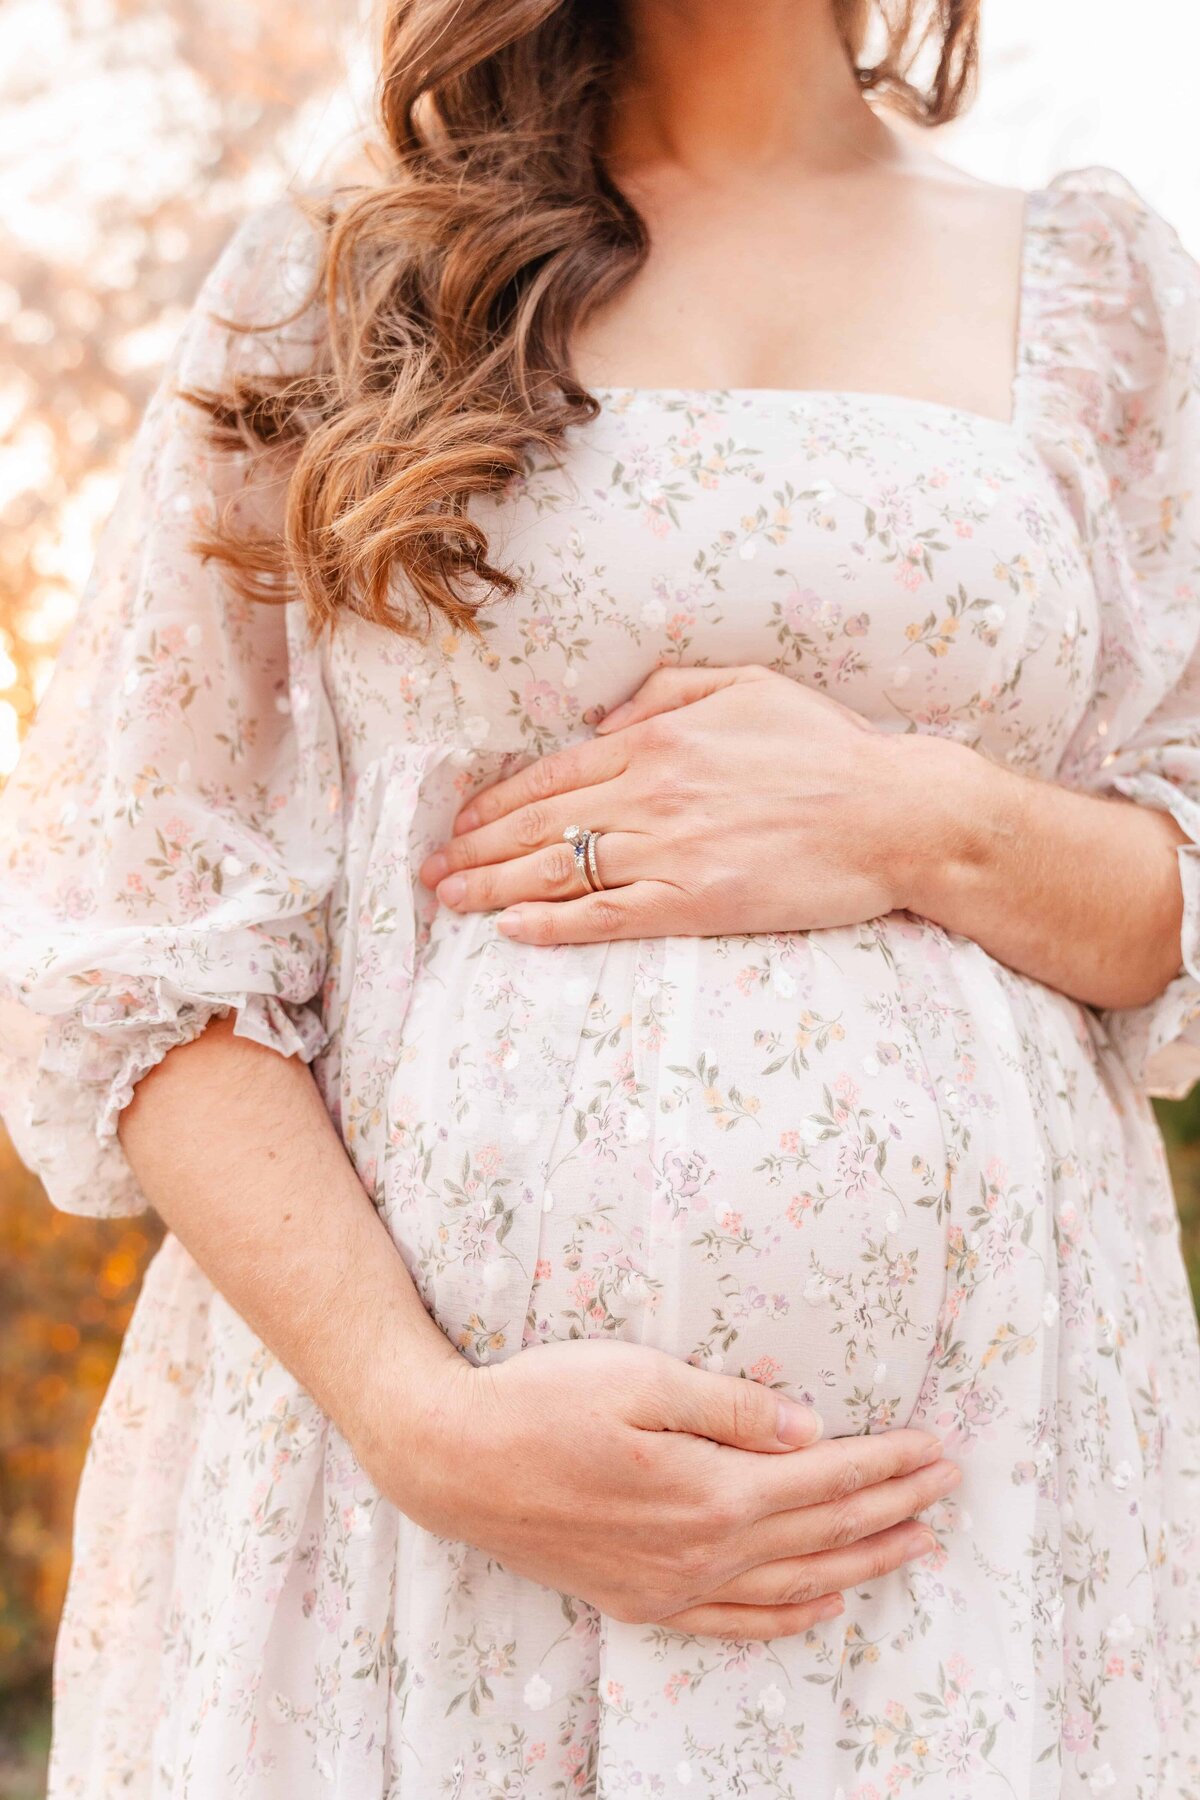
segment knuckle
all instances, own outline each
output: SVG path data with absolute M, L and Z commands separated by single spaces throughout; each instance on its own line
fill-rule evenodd
M 848 1453 L 831 1471 L 828 1488 L 829 1498 L 834 1501 L 842 1501 L 859 1492 L 866 1482 L 867 1477 L 862 1458 L 856 1453 Z
M 525 848 L 534 848 L 542 844 L 549 833 L 549 824 L 545 808 L 540 805 L 533 803 L 522 808 L 516 816 L 515 827 L 518 840 Z
M 706 1509 L 698 1530 L 688 1535 L 678 1542 L 670 1558 L 669 1578 L 671 1587 L 690 1593 L 698 1582 L 710 1575 L 714 1556 L 729 1527 L 716 1514 L 715 1506 Z
M 722 1492 L 709 1496 L 703 1511 L 703 1531 L 708 1541 L 694 1547 L 697 1561 L 701 1569 L 709 1566 L 716 1547 L 725 1543 L 734 1533 L 742 1521 L 742 1511 L 732 1496 Z
M 878 1578 L 893 1571 L 903 1560 L 903 1553 L 899 1546 L 885 1546 L 873 1548 L 868 1561 L 868 1573 L 871 1578 Z
M 536 945 L 549 945 L 555 941 L 552 916 L 549 910 L 540 910 L 527 916 L 525 927 L 526 939 Z
M 767 1410 L 771 1404 L 764 1389 L 755 1382 L 747 1379 L 739 1379 L 732 1396 L 733 1427 L 739 1440 L 760 1435 L 765 1426 Z
M 784 1583 L 779 1599 L 779 1604 L 786 1606 L 799 1606 L 807 1604 L 818 1596 L 812 1575 L 805 1572 L 799 1572 L 794 1574 Z
M 565 773 L 562 756 L 550 754 L 531 765 L 525 772 L 526 790 L 532 801 L 543 801 L 557 793 Z
M 553 888 L 575 888 L 578 880 L 573 852 L 565 844 L 561 846 L 553 846 L 544 853 L 543 872 L 547 883 Z
M 477 871 L 473 876 L 466 898 L 470 901 L 485 908 L 491 908 L 498 904 L 496 875 L 492 869 L 485 866 Z
M 625 908 L 610 898 L 598 897 L 592 902 L 591 913 L 591 921 L 602 935 L 609 936 L 616 934 L 625 924 Z
M 865 1526 L 862 1507 L 857 1498 L 848 1498 L 832 1504 L 827 1517 L 827 1526 L 824 1535 L 829 1546 L 839 1548 L 850 1546 L 859 1541 L 864 1534 Z

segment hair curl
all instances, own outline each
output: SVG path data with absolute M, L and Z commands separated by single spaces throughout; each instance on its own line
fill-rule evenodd
M 439 614 L 455 629 L 475 630 L 475 612 L 492 595 L 513 593 L 516 581 L 489 560 L 488 538 L 469 508 L 473 496 L 498 492 L 536 450 L 553 453 L 568 426 L 594 417 L 599 405 L 571 373 L 570 345 L 579 323 L 631 279 L 648 253 L 646 225 L 609 174 L 602 156 L 610 94 L 627 49 L 619 6 L 588 0 L 391 0 L 385 22 L 377 107 L 383 130 L 384 180 L 301 201 L 319 237 L 317 285 L 306 304 L 323 307 L 323 326 L 309 366 L 291 375 L 230 375 L 225 390 L 186 395 L 206 412 L 217 445 L 248 456 L 250 484 L 256 468 L 287 471 L 283 530 L 250 534 L 227 512 L 197 546 L 223 563 L 239 591 L 266 602 L 301 596 L 314 632 L 348 610 L 398 631 L 413 632 Z M 939 125 L 961 110 L 976 68 L 979 0 L 833 0 L 841 35 L 860 82 L 924 125 Z M 253 334 L 272 327 L 238 320 L 236 329 Z M 877 59 L 862 61 L 868 42 L 882 46 Z M 397 606 L 397 579 L 410 598 Z

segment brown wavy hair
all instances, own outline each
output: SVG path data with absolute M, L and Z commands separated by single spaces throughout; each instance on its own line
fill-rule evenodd
M 578 323 L 620 289 L 642 265 L 649 247 L 645 224 L 609 173 L 603 157 L 609 104 L 627 48 L 619 4 L 588 0 L 391 0 L 386 17 L 377 105 L 383 134 L 381 180 L 303 201 L 319 240 L 317 285 L 306 304 L 324 309 L 317 351 L 302 373 L 271 378 L 230 375 L 226 391 L 188 393 L 207 413 L 216 443 L 278 479 L 282 452 L 287 496 L 282 531 L 249 534 L 226 511 L 197 548 L 225 564 L 237 589 L 263 601 L 302 596 L 314 632 L 349 610 L 398 631 L 413 632 L 440 614 L 452 628 L 475 630 L 475 612 L 492 595 L 514 592 L 514 577 L 491 563 L 486 535 L 470 511 L 471 497 L 498 491 L 538 452 L 555 453 L 567 427 L 595 416 L 599 405 L 572 374 L 570 348 Z M 977 58 L 979 0 L 831 0 L 860 83 L 925 125 L 939 125 L 959 112 L 972 84 Z M 250 333 L 272 327 L 238 321 Z

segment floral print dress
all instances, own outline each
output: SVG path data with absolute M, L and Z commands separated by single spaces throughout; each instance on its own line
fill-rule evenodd
M 1147 1095 L 1185 1092 L 1200 1073 L 1200 278 L 1171 229 L 1111 172 L 1083 170 L 1028 196 L 1019 349 L 1009 422 L 895 395 L 838 392 L 602 390 L 600 415 L 479 511 L 520 592 L 487 608 L 482 637 L 402 638 L 356 618 L 312 642 L 297 608 L 244 605 L 191 546 L 219 485 L 196 418 L 175 390 L 215 383 L 235 356 L 283 368 L 317 327 L 306 312 L 263 338 L 235 339 L 212 315 L 281 319 L 306 289 L 313 247 L 290 201 L 253 215 L 217 264 L 147 418 L 78 620 L 0 809 L 5 1119 L 62 1209 L 116 1215 L 144 1206 L 114 1128 L 139 1076 L 218 1013 L 235 1012 L 240 1034 L 310 1062 L 351 1158 L 439 1324 L 471 1360 L 501 1359 L 556 1339 L 614 1335 L 813 1400 L 837 1435 L 915 1423 L 941 1432 L 966 1479 L 929 1517 L 939 1548 L 921 1563 L 850 1593 L 845 1616 L 800 1638 L 746 1647 L 616 1622 L 415 1527 L 372 1487 L 340 1433 L 169 1236 L 152 1262 L 92 1438 L 77 1507 L 72 1575 L 56 1651 L 51 1800 L 539 1800 L 757 1799 L 1194 1800 L 1200 1793 L 1200 1361 L 1164 1154 Z M 1014 768 L 1171 812 L 1190 836 L 1178 857 L 1187 897 L 1181 972 L 1155 1004 L 1101 1014 L 999 964 L 972 942 L 904 912 L 839 930 L 532 947 L 438 906 L 414 871 L 474 789 L 582 734 L 659 663 L 767 663 L 894 730 L 947 734 Z

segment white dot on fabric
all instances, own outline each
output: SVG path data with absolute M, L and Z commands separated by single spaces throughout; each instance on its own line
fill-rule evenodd
M 242 873 L 244 865 L 237 856 L 230 854 L 222 858 L 221 867 L 222 871 L 226 876 L 235 877 Z
M 911 677 L 911 670 L 905 663 L 896 667 L 892 675 L 892 685 L 897 688 L 902 688 L 907 685 Z

